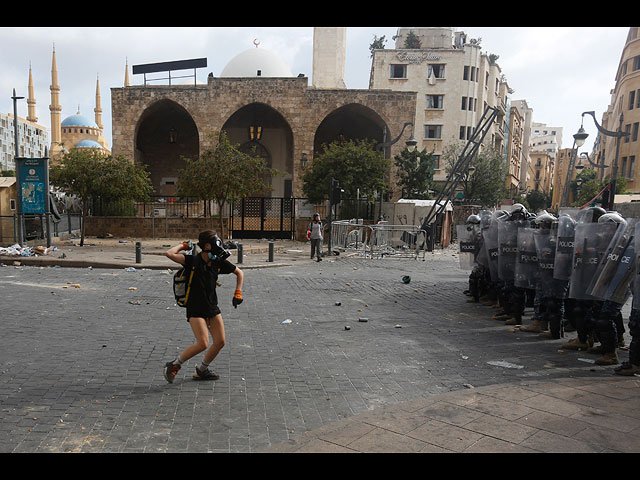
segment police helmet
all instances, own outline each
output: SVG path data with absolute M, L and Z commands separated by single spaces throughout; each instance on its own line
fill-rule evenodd
M 613 222 L 619 224 L 626 225 L 627 223 L 625 219 L 619 214 L 616 212 L 608 212 L 610 213 L 606 213 L 599 217 L 598 222 L 599 223 L 608 223 Z
M 524 205 L 520 204 L 521 203 L 517 203 L 513 205 L 510 215 L 512 219 L 525 219 L 529 217 L 529 213 Z
M 601 207 L 591 207 L 587 209 L 588 212 L 592 212 L 592 223 L 594 223 L 599 222 L 599 218 L 600 218 L 607 213 L 605 209 Z
M 550 225 L 558 221 L 558 218 L 551 214 L 545 211 L 544 211 L 537 215 L 534 221 L 537 225 Z
M 469 216 L 466 221 L 465 224 L 480 224 L 481 222 L 481 218 L 479 215 L 473 214 Z

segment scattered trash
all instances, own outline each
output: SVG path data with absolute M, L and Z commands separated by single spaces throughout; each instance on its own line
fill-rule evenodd
M 141 304 L 140 300 L 134 301 L 131 300 L 127 303 L 134 305 L 139 305 Z
M 583 358 L 578 358 L 577 360 L 588 363 L 594 364 L 596 360 Z
M 370 319 L 366 318 L 362 317 L 364 318 L 359 318 L 358 321 L 360 322 L 364 322 L 362 323 L 368 322 L 368 320 Z
M 340 301 L 336 301 L 335 304 L 337 306 L 341 306 L 341 302 Z
M 408 275 L 406 275 L 402 277 L 402 279 L 403 283 L 408 284 L 410 283 L 411 279 L 412 278 Z
M 287 325 L 292 323 L 292 320 L 288 319 L 287 319 L 283 321 L 282 320 L 281 325 Z
M 130 287 L 127 289 L 132 290 L 137 290 L 137 288 L 135 287 Z
M 52 252 L 58 250 L 55 246 L 49 247 L 40 246 L 32 247 L 21 247 L 18 243 L 8 247 L 0 247 L 0 255 L 13 256 L 34 256 L 47 255 Z
M 402 326 L 398 324 L 397 325 L 396 323 L 395 328 L 402 328 Z
M 469 384 L 463 384 L 464 387 L 470 389 L 474 389 L 475 387 L 473 385 Z
M 349 329 L 350 331 L 351 327 L 347 325 L 347 326 L 344 327 L 344 329 L 348 331 Z
M 124 271 L 131 272 L 137 272 L 137 269 L 133 267 L 128 267 L 124 269 L 126 270 Z
M 462 355 L 461 355 L 461 358 L 464 360 L 466 360 L 470 357 Z
M 124 240 L 119 240 L 119 243 L 128 243 L 128 241 Z
M 502 361 L 488 361 L 490 362 L 486 362 L 490 365 L 497 366 L 505 368 L 514 369 L 522 369 L 525 367 L 524 366 Z

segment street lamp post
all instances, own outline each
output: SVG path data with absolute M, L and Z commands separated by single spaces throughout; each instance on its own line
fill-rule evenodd
M 21 189 L 21 181 L 18 167 L 17 166 L 17 159 L 19 156 L 18 125 L 17 104 L 17 100 L 24 99 L 24 97 L 16 96 L 16 92 L 14 87 L 12 96 L 14 115 L 14 144 L 15 148 L 14 165 L 16 180 L 16 188 Z M 23 246 L 24 241 L 23 226 L 23 220 L 21 200 L 21 196 L 19 192 L 16 204 L 17 220 L 17 238 L 19 246 Z
M 567 206 L 568 199 L 570 188 L 570 182 L 572 177 L 577 154 L 577 149 L 583 145 L 588 135 L 584 130 L 582 123 L 581 126 L 577 133 L 573 135 L 574 140 L 566 175 L 561 198 L 559 206 Z
M 618 175 L 618 160 L 620 148 L 621 138 L 629 136 L 629 132 L 622 132 L 623 112 L 620 113 L 618 129 L 614 132 L 605 129 L 599 125 L 596 119 L 594 111 L 588 111 L 582 113 L 583 118 L 585 114 L 591 115 L 599 132 L 603 135 L 616 138 L 616 151 L 612 168 L 612 178 L 609 184 L 610 188 L 608 200 L 604 206 L 605 209 L 609 210 L 613 209 L 615 197 L 617 177 Z

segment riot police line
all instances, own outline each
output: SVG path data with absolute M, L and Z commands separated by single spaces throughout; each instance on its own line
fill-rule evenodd
M 468 302 L 477 302 L 497 309 L 494 319 L 546 338 L 557 339 L 565 338 L 565 332 L 576 332 L 577 336 L 562 345 L 563 349 L 587 351 L 598 355 L 595 363 L 599 365 L 616 365 L 620 363 L 618 349 L 624 347 L 622 307 L 632 297 L 631 312 L 628 325 L 632 340 L 629 346 L 629 359 L 614 369 L 615 373 L 625 375 L 640 373 L 640 279 L 635 280 L 639 272 L 636 251 L 640 254 L 640 223 L 637 219 L 625 218 L 618 213 L 598 207 L 579 209 L 561 209 L 557 216 L 543 210 L 537 214 L 529 213 L 522 204 L 515 204 L 511 210 L 482 211 L 468 217 L 464 225 L 457 225 L 460 267 L 471 271 L 469 278 Z M 523 325 L 524 307 L 533 307 L 533 316 L 528 324 Z

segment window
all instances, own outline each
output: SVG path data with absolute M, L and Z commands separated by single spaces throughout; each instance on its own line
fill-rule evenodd
M 10 199 L 10 210 L 16 210 L 16 200 L 14 199 Z
M 425 138 L 430 139 L 440 139 L 441 137 L 441 125 L 425 125 Z
M 633 125 L 632 134 L 632 141 L 636 142 L 638 138 L 639 122 L 635 122 Z
M 469 66 L 464 66 L 463 75 L 463 80 L 469 80 Z
M 637 102 L 636 104 L 636 108 L 640 108 L 640 90 L 637 90 L 636 95 Z
M 429 64 L 428 67 L 428 73 L 427 77 L 429 78 L 433 75 L 435 78 L 439 78 L 441 79 L 445 78 L 445 65 L 443 64 Z
M 636 92 L 632 90 L 629 94 L 628 105 L 628 109 L 631 110 L 634 108 L 635 98 L 635 96 Z
M 625 143 L 629 143 L 630 139 L 631 129 L 631 124 L 627 124 L 626 126 L 625 124 L 625 131 L 628 135 L 625 136 Z
M 478 80 L 477 75 L 478 69 L 477 71 L 476 67 L 471 67 L 471 80 L 477 82 Z
M 433 154 L 432 157 L 434 161 L 434 168 L 435 170 L 439 170 L 440 168 L 440 161 L 441 155 Z
M 633 57 L 633 66 L 632 71 L 635 71 L 640 69 L 640 56 L 635 56 L 637 57 Z
M 463 110 L 467 110 L 467 97 L 462 97 L 461 108 Z
M 465 126 L 460 126 L 459 137 L 460 140 L 465 140 L 465 130 L 466 130 Z
M 406 78 L 406 65 L 403 65 L 394 64 L 390 65 L 390 78 Z
M 427 95 L 426 97 L 427 101 L 427 105 L 426 108 L 431 109 L 442 109 L 443 107 L 443 95 Z
M 634 171 L 635 155 L 629 157 L 629 165 L 628 178 L 633 179 L 634 177 Z

